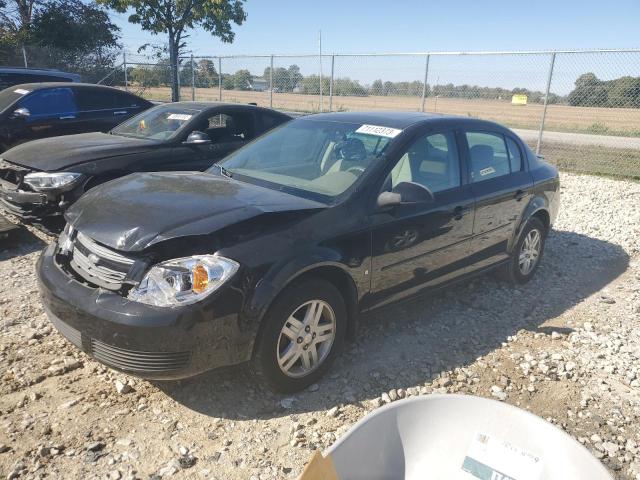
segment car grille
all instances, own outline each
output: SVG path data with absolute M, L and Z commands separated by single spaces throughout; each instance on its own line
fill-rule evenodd
M 190 352 L 186 351 L 180 352 L 157 352 L 137 351 L 119 348 L 94 339 L 91 342 L 91 353 L 94 358 L 105 364 L 124 371 L 139 372 L 164 372 L 183 369 L 190 362 Z
M 119 290 L 122 286 L 123 282 L 134 263 L 134 260 L 99 244 L 80 232 L 78 232 L 74 244 L 73 252 L 71 258 L 70 264 L 74 271 L 90 283 L 111 290 Z
M 51 313 L 47 312 L 49 318 L 58 331 L 68 340 L 74 345 L 82 350 L 82 340 L 80 331 L 77 330 L 63 322 L 58 317 Z

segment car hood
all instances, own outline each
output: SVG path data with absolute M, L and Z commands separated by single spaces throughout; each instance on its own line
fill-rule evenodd
M 111 157 L 143 152 L 158 145 L 157 141 L 127 137 L 96 132 L 40 139 L 32 141 L 13 147 L 2 154 L 2 158 L 9 162 L 40 171 L 56 171 L 66 169 L 74 165 L 107 157 Z
M 195 172 L 171 172 L 167 173 L 136 173 L 94 188 L 78 200 L 66 213 L 67 220 L 80 232 L 107 246 L 123 251 L 139 251 L 159 242 L 180 237 L 211 234 L 226 227 L 264 214 L 321 209 L 327 205 L 274 190 L 207 173 Z

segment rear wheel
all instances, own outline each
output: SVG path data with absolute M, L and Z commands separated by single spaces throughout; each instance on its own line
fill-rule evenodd
M 529 281 L 533 276 L 538 267 L 543 254 L 547 230 L 542 222 L 537 217 L 532 217 L 526 224 L 518 241 L 514 248 L 510 261 L 500 269 L 499 273 L 502 278 L 515 284 L 523 284 Z
M 324 280 L 312 279 L 287 288 L 278 296 L 265 318 L 263 329 L 254 354 L 253 365 L 255 373 L 272 388 L 282 392 L 294 392 L 305 388 L 318 380 L 327 371 L 342 347 L 346 329 L 347 314 L 343 298 L 335 287 Z

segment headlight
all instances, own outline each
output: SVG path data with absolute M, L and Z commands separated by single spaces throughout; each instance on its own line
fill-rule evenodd
M 216 290 L 233 276 L 239 266 L 237 262 L 223 257 L 212 255 L 204 255 L 176 259 L 161 263 L 152 267 L 147 273 L 139 285 L 131 290 L 128 296 L 130 300 L 161 307 L 167 307 L 191 304 L 201 300 Z
M 35 190 L 49 190 L 56 189 L 67 190 L 80 180 L 83 174 L 68 172 L 44 173 L 37 172 L 39 173 L 29 173 L 24 178 L 24 182 L 30 186 Z

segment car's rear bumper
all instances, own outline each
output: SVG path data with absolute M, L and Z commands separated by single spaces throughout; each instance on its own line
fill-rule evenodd
M 55 260 L 53 244 L 43 252 L 38 262 L 37 270 L 42 301 L 49 317 L 60 333 L 76 346 L 105 365 L 127 373 L 151 379 L 175 379 L 189 377 L 217 367 L 239 363 L 250 358 L 253 337 L 240 331 L 238 319 L 242 295 L 233 289 L 217 292 L 215 298 L 194 305 L 172 308 L 161 308 L 130 301 L 120 294 L 84 285 L 68 275 Z

